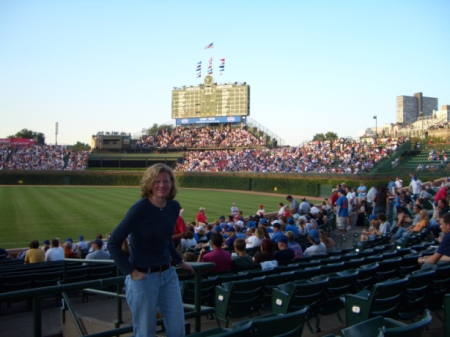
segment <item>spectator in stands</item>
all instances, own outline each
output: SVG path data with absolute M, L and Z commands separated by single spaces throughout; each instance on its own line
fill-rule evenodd
M 64 245 L 64 257 L 67 258 L 81 258 L 81 250 L 78 245 L 75 245 L 73 248 L 73 245 L 71 241 L 66 241 Z M 76 250 L 76 254 L 75 252 Z
M 349 217 L 348 210 L 348 200 L 346 197 L 345 192 L 343 189 L 339 189 L 338 192 L 339 199 L 336 202 L 336 212 L 337 218 L 336 225 L 339 231 L 344 234 L 347 233 L 348 224 L 347 219 L 348 215 Z
M 422 268 L 427 268 L 439 263 L 449 262 L 450 260 L 450 213 L 446 213 L 440 220 L 440 229 L 442 230 L 443 236 L 442 240 L 439 246 L 436 251 L 436 253 L 430 256 L 420 257 L 418 260 L 419 264 L 423 264 Z
M 43 253 L 47 252 L 48 249 L 50 249 L 50 241 L 48 240 L 44 240 L 43 243 L 43 247 L 41 249 L 45 252 Z
M 403 236 L 409 236 L 414 233 L 416 234 L 420 233 L 423 229 L 428 227 L 429 222 L 428 218 L 428 214 L 427 210 L 423 209 L 419 211 L 420 221 L 418 221 L 416 225 L 412 225 L 407 228 L 401 227 L 403 228 L 399 228 L 393 239 L 396 240 L 400 239 Z
M 60 247 L 60 243 L 58 239 L 53 239 L 51 243 L 51 248 L 46 251 L 45 256 L 45 261 L 55 261 L 64 260 L 64 250 Z
M 443 187 L 441 187 L 435 195 L 434 202 L 435 200 L 435 206 L 437 206 L 439 200 L 442 199 L 446 199 L 447 197 L 448 192 L 450 189 L 450 185 L 448 184 L 447 184 Z
M 332 208 L 333 210 L 336 206 L 336 203 L 339 198 L 338 191 L 338 189 L 332 189 L 332 193 L 330 197 L 331 210 Z
M 236 239 L 233 244 L 235 253 L 238 255 L 232 259 L 232 271 L 235 273 L 246 270 L 251 269 L 255 266 L 254 265 L 252 258 L 247 254 L 246 249 L 246 245 L 245 240 L 241 239 Z
M 300 205 L 296 199 L 295 199 L 290 195 L 289 194 L 286 198 L 286 200 L 290 203 L 289 208 L 289 210 L 294 210 L 296 214 L 297 213 L 300 214 Z
M 93 259 L 106 260 L 110 259 L 110 254 L 102 249 L 104 244 L 103 240 L 99 239 L 95 239 L 92 244 L 93 250 L 93 252 L 88 254 L 87 255 L 85 259 Z
M 29 247 L 30 248 L 26 253 L 25 259 L 24 260 L 25 264 L 34 263 L 44 262 L 45 260 L 45 254 L 43 250 L 39 249 L 39 242 L 36 240 L 34 240 L 30 242 Z
M 289 241 L 287 236 L 285 235 L 284 235 L 279 238 L 278 244 L 278 248 L 279 250 L 275 252 L 274 256 L 274 260 L 278 261 L 280 263 L 288 262 L 293 260 L 295 256 L 295 254 L 294 250 L 288 247 L 288 245 Z
M 374 214 L 378 214 L 381 213 L 385 214 L 387 210 L 389 207 L 389 198 L 385 187 L 381 186 L 378 192 L 375 196 L 374 201 Z
M 299 206 L 299 214 L 301 215 L 305 215 L 310 213 L 311 209 L 310 204 L 306 199 L 307 198 L 301 198 L 302 201 Z
M 205 213 L 206 209 L 204 207 L 200 207 L 199 210 L 199 211 L 196 217 L 196 226 L 203 225 L 204 227 L 207 223 L 207 219 L 205 215 Z
M 365 186 L 363 181 L 360 181 L 360 182 L 359 186 L 357 190 L 358 196 L 358 204 L 362 204 L 360 203 L 364 200 L 366 200 L 367 191 L 367 187 Z
M 430 222 L 429 227 L 429 231 L 431 231 L 435 237 L 436 238 L 438 238 L 440 230 L 441 219 L 444 215 L 450 211 L 450 209 L 448 205 L 448 202 L 446 198 L 438 199 L 438 203 L 433 217 Z
M 231 212 L 232 215 L 235 216 L 238 214 L 239 209 L 236 205 L 236 203 L 232 203 Z
M 311 230 L 308 235 L 308 238 L 312 245 L 304 251 L 304 257 L 310 257 L 312 256 L 326 254 L 326 249 L 325 244 L 321 243 L 320 236 L 318 230 Z
M 222 235 L 218 234 L 219 233 L 215 233 L 211 235 L 211 243 L 212 251 L 209 252 L 206 247 L 203 247 L 200 253 L 198 258 L 198 262 L 212 262 L 216 264 L 216 267 L 207 271 L 208 272 L 215 272 L 226 271 L 231 270 L 232 262 L 230 253 L 222 249 L 223 239 Z
M 192 230 L 188 230 L 185 238 L 181 239 L 181 245 L 183 249 L 188 248 L 193 248 L 197 245 L 197 241 L 195 240 L 193 231 Z
M 80 249 L 83 250 L 88 249 L 88 244 L 84 241 L 84 237 L 83 235 L 79 235 L 79 243 L 77 244 Z
M 180 214 L 177 219 L 172 238 L 172 242 L 180 255 L 182 254 L 182 249 L 181 240 L 186 237 L 187 233 L 187 228 L 184 220 Z
M 177 184 L 172 169 L 165 164 L 154 164 L 146 170 L 141 181 L 141 199 L 134 203 L 123 219 L 110 236 L 108 243 L 108 251 L 121 271 L 126 277 L 125 282 L 127 301 L 132 313 L 134 336 L 154 336 L 156 332 L 156 315 L 158 309 L 164 317 L 167 336 L 182 336 L 185 330 L 183 308 L 178 279 L 175 269 L 171 267 L 172 263 L 192 273 L 192 267 L 183 261 L 173 245 L 172 240 L 174 228 L 182 206 L 174 199 L 178 191 Z M 121 248 L 124 241 L 130 235 L 130 244 L 131 252 L 129 260 Z
M 385 214 L 381 213 L 380 213 L 376 215 L 377 218 L 380 223 L 380 226 L 379 231 L 380 231 L 382 235 L 387 234 L 390 230 L 390 224 L 391 223 L 387 222 L 387 218 Z
M 255 264 L 259 264 L 263 262 L 270 261 L 274 260 L 274 250 L 273 241 L 269 239 L 263 239 L 261 243 L 260 249 L 261 251 L 260 252 L 256 252 L 253 257 L 253 260 Z
M 281 230 L 281 226 L 277 219 L 277 221 L 273 225 L 273 232 L 274 232 L 272 236 L 271 237 L 272 241 L 276 244 L 278 243 L 279 238 L 283 236 L 284 234 Z
M 261 217 L 264 217 L 265 216 L 265 212 L 264 207 L 262 204 L 260 204 L 258 210 L 256 212 L 257 215 Z
M 291 217 L 287 219 L 287 225 L 285 229 L 286 231 L 290 231 L 294 233 L 295 238 L 297 238 L 299 235 L 299 230 L 295 224 L 295 222 L 294 218 Z
M 245 241 L 247 243 L 246 248 L 250 248 L 257 247 L 261 245 L 262 241 L 265 237 L 265 236 L 263 228 L 259 227 L 257 227 L 255 232 L 254 235 L 249 236 Z
M 289 231 L 287 231 L 285 235 L 288 237 L 288 247 L 293 250 L 295 254 L 294 258 L 299 258 L 303 257 L 303 251 L 301 246 L 296 242 L 295 241 L 295 237 L 293 232 Z
M 225 230 L 228 237 L 224 243 L 223 244 L 222 248 L 232 248 L 234 243 L 237 238 L 236 234 L 235 233 L 235 228 L 232 226 L 227 226 L 229 227 Z M 245 243 L 245 240 L 244 241 Z
M 319 230 L 319 233 L 320 241 L 325 245 L 326 249 L 326 253 L 333 252 L 335 251 L 335 243 L 333 239 L 327 236 L 323 230 Z

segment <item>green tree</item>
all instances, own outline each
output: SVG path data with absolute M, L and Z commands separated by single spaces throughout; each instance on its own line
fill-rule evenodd
M 326 140 L 329 140 L 330 141 L 338 138 L 338 135 L 336 133 L 329 131 L 331 132 L 327 132 L 325 135 Z
M 44 145 L 45 143 L 45 136 L 43 133 L 31 131 L 25 128 L 13 135 L 8 136 L 7 138 L 19 138 L 34 139 L 35 143 L 39 145 Z
M 77 141 L 77 143 L 73 145 L 68 146 L 68 148 L 72 151 L 76 152 L 81 151 L 89 151 L 91 149 L 90 145 Z
M 144 133 L 148 135 L 154 135 L 158 133 L 159 131 L 166 130 L 172 131 L 174 129 L 173 125 L 169 124 L 163 124 L 159 125 L 156 123 L 154 123 L 153 126 L 148 129 L 145 129 Z
M 326 140 L 326 138 L 324 134 L 322 133 L 317 133 L 319 134 L 315 134 L 313 138 L 313 141 L 322 141 Z

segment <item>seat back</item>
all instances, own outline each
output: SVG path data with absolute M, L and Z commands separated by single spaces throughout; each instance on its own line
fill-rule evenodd
M 412 320 L 416 316 L 421 313 L 425 310 L 425 302 L 430 288 L 434 279 L 435 275 L 434 269 L 423 269 L 412 273 L 408 278 L 407 288 L 404 294 L 399 310 L 399 315 L 401 319 L 406 320 Z
M 400 300 L 402 296 L 408 282 L 407 278 L 401 279 L 397 278 L 381 283 L 375 284 L 371 291 L 371 295 L 369 301 L 370 302 L 369 317 L 374 317 L 380 315 L 384 317 L 397 318 L 398 316 L 398 308 L 400 304 Z
M 343 306 L 343 304 L 340 299 L 341 297 L 353 292 L 358 275 L 358 271 L 353 269 L 333 274 L 327 275 L 329 278 L 328 284 L 320 311 L 321 315 L 327 315 L 338 312 Z
M 214 301 L 214 295 L 217 279 L 216 277 L 212 277 L 207 279 L 202 279 L 200 285 L 200 296 L 202 305 L 213 305 Z M 182 288 L 182 297 L 183 303 L 191 304 L 195 304 L 195 284 L 194 280 L 188 280 L 183 283 Z
M 304 280 L 286 284 L 279 285 L 279 289 L 289 294 L 289 303 L 279 303 L 275 293 L 273 293 L 272 300 L 272 312 L 277 312 L 275 307 L 283 305 L 287 306 L 287 311 L 292 312 L 300 310 L 307 306 L 310 308 L 309 316 L 311 317 L 317 315 L 319 309 L 322 303 L 323 292 L 327 289 L 329 278 L 325 276 L 319 276 L 306 281 Z
M 255 337 L 259 337 L 274 336 L 272 337 L 283 336 L 285 337 L 290 336 L 300 336 L 306 319 L 307 314 L 309 309 L 306 307 L 301 310 L 286 314 L 282 315 L 271 316 L 267 318 L 262 317 L 258 318 L 252 320 L 252 324 L 250 330 L 250 336 Z
M 401 337 L 405 336 L 412 337 L 420 337 L 428 324 L 432 321 L 432 317 L 430 311 L 425 310 L 421 320 L 415 323 L 401 327 L 393 328 L 389 329 L 384 327 L 380 330 L 384 335 L 386 337 Z
M 340 272 L 344 270 L 344 262 L 339 262 L 337 263 L 333 263 L 321 266 L 321 273 L 324 274 L 330 274 Z
M 306 269 L 295 270 L 293 276 L 293 281 L 307 280 L 313 277 L 319 276 L 321 273 L 321 267 L 319 266 L 314 266 L 316 267 L 304 268 Z

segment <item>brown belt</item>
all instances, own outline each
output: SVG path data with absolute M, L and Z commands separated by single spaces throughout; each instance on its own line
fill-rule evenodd
M 147 274 L 157 272 L 162 272 L 170 268 L 172 266 L 169 264 L 165 264 L 159 266 L 148 268 L 144 268 L 136 267 L 136 270 Z

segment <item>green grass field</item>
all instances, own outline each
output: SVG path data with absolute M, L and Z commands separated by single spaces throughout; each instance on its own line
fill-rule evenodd
M 43 240 L 57 237 L 64 239 L 71 236 L 75 242 L 82 233 L 87 241 L 93 239 L 97 233 L 105 234 L 112 231 L 135 201 L 139 199 L 139 187 L 74 187 L 20 186 L 0 186 L 0 247 L 7 248 L 27 247 L 30 241 L 37 239 L 41 244 Z M 227 216 L 230 212 L 231 204 L 235 202 L 244 215 L 255 214 L 258 208 L 259 204 L 263 204 L 267 212 L 278 210 L 278 202 L 286 202 L 283 195 L 256 195 L 236 192 L 182 189 L 176 197 L 185 210 L 183 217 L 186 221 L 194 221 L 199 207 L 205 207 L 207 217 L 209 222 L 213 221 L 221 215 Z

